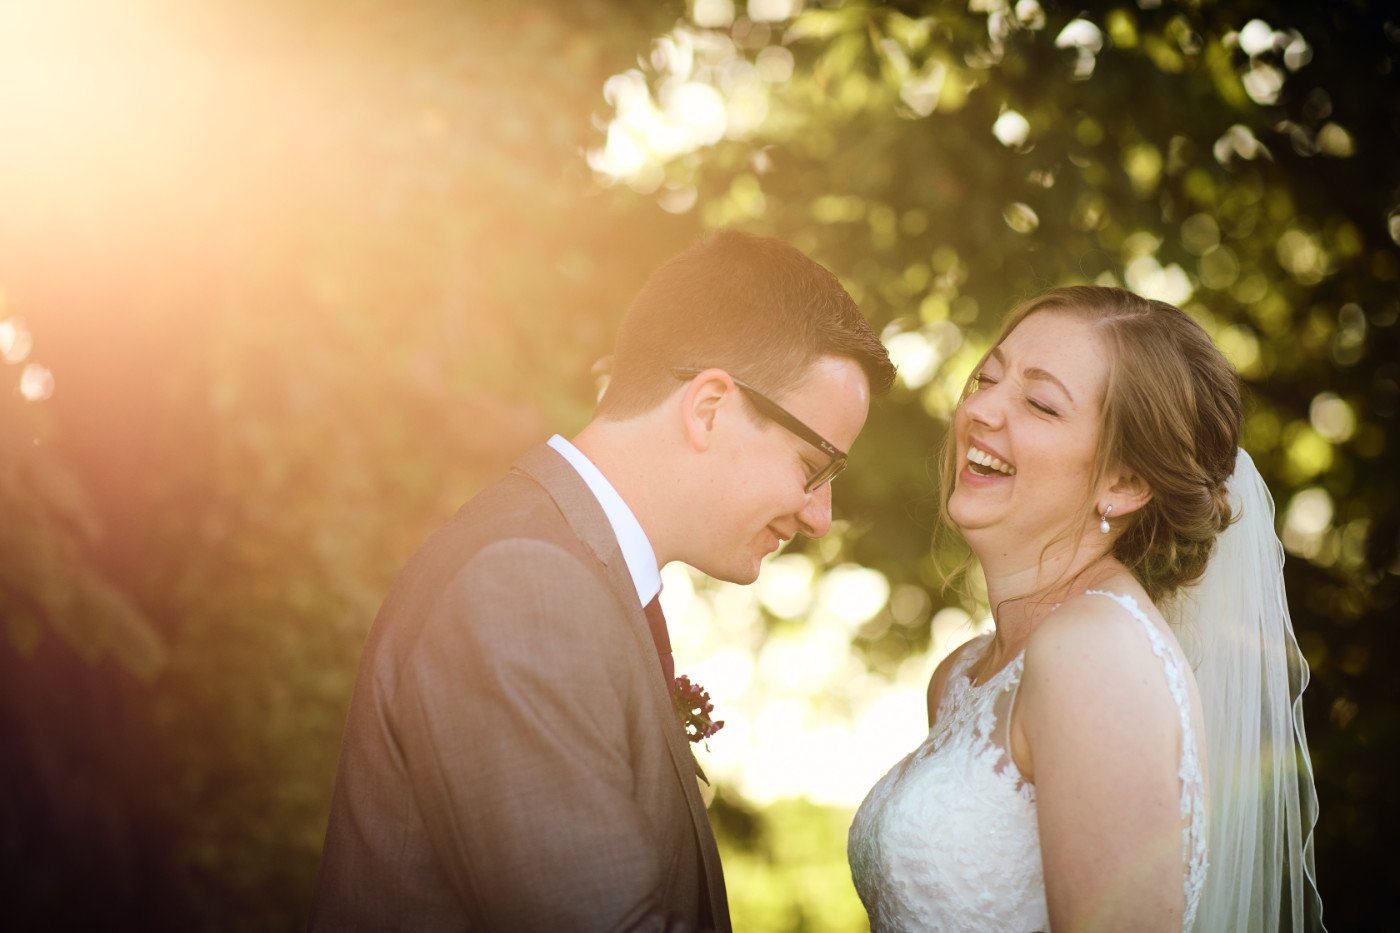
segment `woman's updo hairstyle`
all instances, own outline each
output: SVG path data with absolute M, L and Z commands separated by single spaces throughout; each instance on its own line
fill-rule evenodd
M 1202 576 L 1218 535 L 1232 519 L 1225 487 L 1235 466 L 1242 412 L 1238 376 L 1202 327 L 1180 309 L 1118 288 L 1091 286 L 1053 288 L 1015 310 L 1006 321 L 1002 339 L 1030 314 L 1051 311 L 1069 314 L 1089 323 L 1102 339 L 1109 357 L 1109 373 L 1102 405 L 1102 433 L 1091 490 L 1113 469 L 1137 475 L 1152 492 L 1149 503 L 1111 524 L 1119 529 L 1112 550 L 1156 602 Z M 1084 521 L 1097 521 L 1094 502 L 1087 501 Z

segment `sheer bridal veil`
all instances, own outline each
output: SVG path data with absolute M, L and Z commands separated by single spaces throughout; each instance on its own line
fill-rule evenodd
M 1236 519 L 1219 537 L 1207 571 L 1198 583 L 1182 590 L 1168 610 L 1197 664 L 1196 675 L 1203 706 L 1210 801 L 1208 874 L 1194 929 L 1201 932 L 1232 931 L 1322 930 L 1321 903 L 1316 884 L 1312 834 L 1317 815 L 1317 803 L 1302 716 L 1301 696 L 1309 671 L 1295 640 L 1283 586 L 1283 550 L 1275 533 L 1273 501 L 1250 456 L 1241 449 L 1227 489 Z

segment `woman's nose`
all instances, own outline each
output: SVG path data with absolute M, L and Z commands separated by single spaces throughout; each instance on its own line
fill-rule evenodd
M 1001 394 L 996 390 L 1000 385 L 976 389 L 964 399 L 960 407 L 963 414 L 971 420 L 990 427 L 1000 426 L 1004 421 L 1005 414 Z

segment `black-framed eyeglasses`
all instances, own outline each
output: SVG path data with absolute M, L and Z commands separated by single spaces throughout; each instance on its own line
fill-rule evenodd
M 811 493 L 828 483 L 844 470 L 848 461 L 847 453 L 838 448 L 776 402 L 739 378 L 729 374 L 735 385 L 739 387 L 761 413 L 793 434 L 827 455 L 830 459 L 826 465 L 809 477 L 804 488 L 806 492 Z M 685 381 L 699 375 L 704 369 L 692 367 L 676 367 L 671 370 L 675 378 Z

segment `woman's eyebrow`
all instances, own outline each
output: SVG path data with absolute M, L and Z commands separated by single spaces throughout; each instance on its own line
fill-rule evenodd
M 1033 379 L 1047 381 L 1052 383 L 1060 389 L 1073 405 L 1075 402 L 1074 397 L 1062 381 L 1049 372 L 1043 369 L 1034 367 L 1025 370 L 1025 374 L 1028 379 Z
M 1050 382 L 1060 389 L 1072 405 L 1077 405 L 1073 395 L 1062 381 L 1051 373 L 1039 367 L 1031 367 L 1024 371 L 1026 378 Z M 988 354 L 988 359 L 993 359 L 1004 367 L 1006 363 L 1005 357 L 999 346 L 991 349 Z

